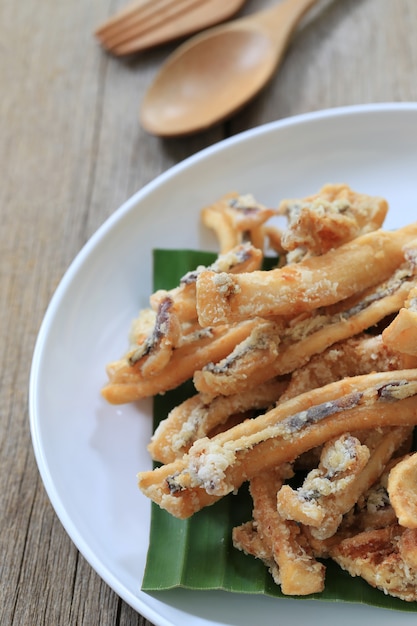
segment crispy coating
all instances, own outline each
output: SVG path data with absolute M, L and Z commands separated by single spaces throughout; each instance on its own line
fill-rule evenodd
M 202 209 L 201 218 L 204 225 L 214 231 L 218 240 L 220 252 L 224 254 L 248 238 L 254 246 L 264 250 L 264 238 L 262 226 L 267 220 L 275 214 L 275 210 L 266 207 L 258 203 L 251 194 L 243 195 L 234 192 L 225 195 L 216 202 Z
M 365 430 L 389 426 L 410 426 L 417 423 L 417 369 L 390 372 L 382 372 L 344 379 L 293 398 L 258 417 L 244 422 L 210 439 L 204 438 L 195 442 L 188 453 L 180 460 L 149 472 L 143 472 L 138 475 L 138 483 L 143 492 L 175 515 L 185 517 L 237 488 L 246 480 L 250 479 L 260 472 L 294 460 L 303 453 L 347 431 Z
M 371 373 L 375 371 L 393 371 L 397 369 L 405 369 L 411 366 L 410 361 L 384 343 L 381 335 L 372 335 L 363 333 L 333 345 L 322 353 L 311 358 L 306 365 L 293 371 L 288 385 L 280 397 L 278 402 L 283 402 L 309 390 L 314 389 L 349 376 Z
M 154 433 L 148 447 L 153 459 L 165 463 L 169 463 L 185 454 L 195 441 L 210 434 L 216 428 L 225 424 L 233 415 L 243 413 L 250 410 L 266 409 L 273 405 L 281 395 L 288 383 L 284 380 L 272 379 L 272 380 L 240 394 L 229 396 L 219 396 L 207 401 L 200 393 L 186 400 L 172 410 L 165 420 L 161 421 Z
M 170 290 L 165 290 L 161 289 L 151 294 L 150 299 L 151 308 L 156 311 L 160 305 L 161 301 L 168 297 L 174 302 L 178 314 L 182 323 L 197 320 L 196 301 L 196 281 L 199 274 L 203 271 L 208 269 L 216 273 L 225 272 L 229 273 L 250 272 L 261 268 L 263 257 L 262 251 L 254 247 L 250 242 L 241 244 L 237 245 L 223 254 L 219 254 L 216 260 L 208 267 L 200 266 L 189 272 L 182 277 L 178 286 Z
M 220 361 L 207 363 L 203 369 L 194 373 L 193 381 L 197 390 L 212 396 L 223 395 L 228 395 L 244 391 L 249 386 L 255 388 L 254 381 L 261 383 L 275 376 L 263 376 L 263 372 L 267 371 L 271 372 L 275 370 L 279 352 L 279 345 L 281 341 L 281 336 L 284 332 L 284 325 L 282 320 L 265 320 L 261 318 L 248 336 L 240 343 L 236 345 L 229 355 Z
M 385 343 L 389 346 L 402 353 L 414 356 L 417 356 L 417 287 L 412 287 L 405 302 L 394 319 L 383 331 L 382 336 Z
M 283 593 L 287 595 L 307 595 L 322 591 L 324 587 L 325 566 L 315 559 L 304 540 L 297 523 L 281 518 L 276 506 L 276 495 L 281 486 L 285 475 L 286 465 L 268 472 L 259 474 L 250 481 L 250 490 L 254 504 L 253 515 L 258 535 L 277 567 L 274 578 L 280 586 Z
M 396 231 L 376 231 L 361 236 L 323 255 L 309 258 L 299 263 L 294 263 L 268 271 L 258 271 L 234 275 L 204 271 L 199 274 L 197 281 L 197 309 L 200 325 L 207 326 L 244 319 L 250 316 L 292 316 L 336 303 L 386 280 L 404 260 L 402 247 L 417 236 L 417 222 Z
M 295 251 L 298 257 L 306 255 L 320 255 L 359 236 L 382 227 L 388 209 L 388 205 L 385 199 L 355 192 L 347 185 L 342 184 L 336 185 L 328 185 L 324 186 L 317 194 L 302 199 L 284 200 L 280 203 L 278 212 L 288 217 L 288 228 L 284 232 L 281 239 L 282 247 L 288 251 Z M 289 260 L 293 259 L 290 254 Z
M 381 428 L 373 438 L 371 450 L 350 434 L 345 434 L 335 440 L 326 443 L 317 469 L 311 471 L 300 488 L 296 490 L 285 484 L 278 494 L 278 509 L 285 518 L 293 519 L 311 527 L 311 535 L 318 539 L 326 539 L 334 535 L 342 522 L 343 518 L 380 477 L 394 453 L 408 436 L 411 429 L 407 427 Z
M 367 446 L 363 445 L 357 438 L 346 433 L 335 439 L 328 441 L 323 448 L 318 467 L 310 471 L 306 477 L 301 487 L 294 489 L 288 485 L 284 485 L 278 492 L 277 501 L 278 510 L 285 519 L 291 519 L 307 525 L 312 526 L 320 531 L 320 538 L 327 538 L 335 533 L 342 519 L 343 514 L 351 508 L 357 499 L 357 493 L 351 498 L 346 498 L 346 491 L 352 492 L 352 486 L 365 467 L 370 457 L 370 452 Z
M 388 594 L 409 602 L 417 600 L 417 570 L 416 566 L 417 542 L 417 533 L 415 529 L 405 529 L 396 523 L 387 527 L 363 532 L 351 537 L 344 539 L 330 551 L 331 556 L 339 565 L 353 576 L 361 576 L 372 586 L 377 588 Z
M 388 492 L 390 500 L 398 519 L 400 525 L 412 529 L 417 529 L 417 453 L 411 453 L 402 459 L 391 469 L 388 479 Z
M 198 394 L 175 407 L 154 433 L 148 447 L 151 457 L 163 465 L 137 475 L 141 491 L 177 518 L 187 518 L 248 482 L 253 502 L 252 520 L 232 530 L 233 546 L 263 561 L 285 595 L 308 595 L 324 589 L 325 565 L 316 559 L 333 559 L 354 576 L 362 576 L 369 584 L 406 601 L 417 601 L 417 453 L 409 454 L 413 428 L 417 423 L 417 222 L 396 231 L 381 231 L 388 205 L 384 199 L 357 193 L 343 184 L 324 186 L 317 194 L 298 200 L 284 200 L 277 211 L 261 205 L 253 196 L 230 193 L 201 211 L 202 222 L 217 236 L 220 253 L 214 264 L 187 273 L 176 288 L 152 293 L 149 308 L 141 312 L 132 324 L 129 349 L 121 359 L 108 365 L 108 383 L 101 392 L 108 401 L 118 404 L 162 393 L 192 378 Z M 264 272 L 261 267 L 267 247 L 277 255 L 275 269 Z M 271 217 L 285 214 L 288 226 L 283 231 Z M 300 467 L 305 473 L 294 482 L 293 472 Z
M 150 297 L 151 308 L 141 311 L 132 324 L 129 349 L 121 359 L 107 364 L 108 384 L 102 389 L 102 394 L 108 401 L 116 404 L 133 401 L 147 396 L 165 392 L 191 377 L 199 362 L 203 365 L 209 361 L 227 356 L 246 335 L 229 326 L 218 329 L 203 328 L 198 324 L 196 308 L 196 282 L 199 272 L 207 269 L 201 267 L 192 272 L 187 273 L 181 280 L 179 286 L 171 290 L 159 290 Z M 263 256 L 262 252 L 249 243 L 239 245 L 218 258 L 210 267 L 210 271 L 235 273 L 242 271 L 249 272 L 260 267 Z
M 278 567 L 273 558 L 272 551 L 268 549 L 257 531 L 257 527 L 255 522 L 252 520 L 232 529 L 232 540 L 235 548 L 245 553 L 263 561 L 268 568 L 276 583 L 280 585 Z
M 224 358 L 233 350 L 234 346 L 249 335 L 255 324 L 251 319 L 247 321 L 233 326 L 218 327 L 195 333 L 190 342 L 184 342 L 182 346 L 173 351 L 168 364 L 156 374 L 151 376 L 144 376 L 139 366 L 130 363 L 125 357 L 120 360 L 109 364 L 107 370 L 109 381 L 102 389 L 102 395 L 109 403 L 118 404 L 130 402 L 143 398 L 161 393 L 174 388 L 191 378 L 196 368 L 202 367 L 213 359 Z
M 233 361 L 226 360 L 221 364 L 209 363 L 200 371 L 194 373 L 194 384 L 198 391 L 214 395 L 238 393 L 249 384 L 254 386 L 269 378 L 293 372 L 306 364 L 314 355 L 321 354 L 328 348 L 336 343 L 358 334 L 378 323 L 389 315 L 398 311 L 406 299 L 410 291 L 416 284 L 417 265 L 412 258 L 407 260 L 392 274 L 388 280 L 355 296 L 330 307 L 317 309 L 310 314 L 304 314 L 291 319 L 280 333 L 268 333 L 268 326 L 264 324 L 264 331 L 267 336 L 263 336 L 262 328 L 256 333 L 257 343 L 252 345 L 252 353 L 261 355 L 265 358 L 265 346 L 268 346 L 270 357 L 273 349 L 277 354 L 273 362 L 268 361 L 264 366 L 259 362 L 249 379 L 244 375 L 245 364 L 242 360 L 242 373 L 240 369 L 240 357 L 245 356 L 245 351 L 236 346 Z M 280 328 L 275 318 L 271 323 L 271 327 Z M 406 367 L 413 367 L 413 361 L 409 360 L 406 364 Z M 394 344 L 390 351 L 397 351 Z

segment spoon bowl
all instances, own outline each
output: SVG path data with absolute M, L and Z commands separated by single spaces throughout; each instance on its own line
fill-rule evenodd
M 143 101 L 140 116 L 143 127 L 152 134 L 163 136 L 181 136 L 206 129 L 230 116 L 240 109 L 264 87 L 274 74 L 284 54 L 291 36 L 298 22 L 305 13 L 318 0 L 286 0 L 277 6 L 245 18 L 235 20 L 225 25 L 212 28 L 193 38 L 178 48 L 167 60 L 147 92 Z

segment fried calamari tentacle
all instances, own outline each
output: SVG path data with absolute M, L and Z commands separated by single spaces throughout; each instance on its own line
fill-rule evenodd
M 270 378 L 290 373 L 305 365 L 312 356 L 323 353 L 330 346 L 360 333 L 376 324 L 387 316 L 399 310 L 408 294 L 411 287 L 416 285 L 416 265 L 407 260 L 392 275 L 388 280 L 374 288 L 367 290 L 360 295 L 344 301 L 337 306 L 317 310 L 310 315 L 302 315 L 291 320 L 280 334 L 280 342 L 277 356 L 273 363 L 264 367 L 259 363 L 249 380 L 243 380 L 239 373 L 239 363 L 236 359 L 231 370 L 224 368 L 217 372 L 214 364 L 208 364 L 200 371 L 194 373 L 194 385 L 199 392 L 217 395 L 221 393 L 225 395 L 237 393 L 249 384 L 254 386 Z M 415 364 L 409 362 L 406 367 L 411 367 Z
M 212 430 L 226 422 L 230 416 L 250 410 L 266 409 L 275 403 L 282 393 L 287 385 L 286 381 L 274 379 L 258 387 L 234 396 L 220 396 L 206 402 L 202 396 L 198 394 L 188 399 L 173 409 L 165 420 L 161 421 L 151 439 L 148 449 L 153 459 L 165 463 L 170 462 L 184 454 L 197 439 L 209 435 Z
M 373 442 L 373 449 L 369 450 L 368 446 L 362 445 L 358 439 L 347 434 L 325 444 L 318 469 L 311 471 L 300 488 L 296 490 L 287 485 L 283 486 L 278 495 L 278 509 L 283 517 L 311 526 L 311 534 L 318 539 L 326 539 L 335 534 L 341 523 L 344 515 L 349 512 L 362 495 L 370 489 L 380 476 L 396 450 L 410 433 L 410 427 L 395 427 L 380 430 Z
M 263 251 L 264 243 L 262 233 L 259 228 L 276 212 L 272 209 L 269 209 L 258 203 L 252 195 L 240 195 L 237 193 L 229 193 L 213 204 L 202 209 L 201 216 L 203 224 L 214 231 L 217 237 L 221 254 L 227 252 L 244 241 L 245 236 L 250 240 Z
M 250 491 L 253 501 L 253 515 L 258 535 L 277 566 L 274 578 L 276 583 L 280 585 L 282 592 L 286 595 L 309 595 L 323 590 L 325 569 L 324 565 L 316 561 L 303 538 L 298 525 L 294 522 L 283 519 L 277 511 L 276 502 L 277 492 L 281 488 L 283 479 L 289 476 L 287 466 L 285 465 L 275 470 L 264 472 L 254 477 L 250 482 Z
M 392 468 L 402 458 L 397 456 L 403 448 L 407 438 L 395 451 L 391 459 L 386 465 L 381 475 L 373 483 L 369 489 L 359 496 L 358 500 L 351 509 L 343 518 L 342 522 L 337 531 L 332 537 L 325 539 L 319 539 L 312 535 L 309 527 L 305 527 L 311 545 L 314 549 L 316 556 L 329 557 L 329 550 L 344 538 L 351 537 L 361 532 L 387 527 L 398 523 L 398 519 L 390 502 L 387 487 L 389 474 Z M 412 427 L 404 428 L 412 433 Z M 369 438 L 366 435 L 365 440 Z
M 310 258 L 304 261 L 268 271 L 258 271 L 233 275 L 225 273 L 202 272 L 197 279 L 197 308 L 200 324 L 204 326 L 234 321 L 251 316 L 292 316 L 333 304 L 386 280 L 404 260 L 403 246 L 417 236 L 417 222 L 396 231 L 375 231 L 357 238 L 323 255 Z
M 359 236 L 381 228 L 383 224 L 388 208 L 387 202 L 382 198 L 356 193 L 347 185 L 333 185 L 327 184 L 317 194 L 302 199 L 284 200 L 279 204 L 278 212 L 288 217 L 288 228 L 284 232 L 282 238 L 282 246 L 288 251 L 295 251 L 304 255 L 320 255 Z
M 210 439 L 203 438 L 194 443 L 189 451 L 182 459 L 150 472 L 143 472 L 138 475 L 138 483 L 143 492 L 156 502 L 179 517 L 187 516 L 233 491 L 260 472 L 294 460 L 302 454 L 345 432 L 351 432 L 389 426 L 410 426 L 417 423 L 417 369 L 390 372 L 384 372 L 348 378 L 302 394 L 251 420 L 246 421 Z
M 175 304 L 180 319 L 182 324 L 187 323 L 192 323 L 197 320 L 196 301 L 196 295 L 195 282 L 193 283 L 181 284 L 181 285 L 170 290 L 159 289 L 150 296 L 150 305 L 153 311 L 157 311 L 161 304 L 166 298 L 170 298 Z
M 235 332 L 237 327 L 222 327 L 218 332 L 208 327 L 203 328 L 197 323 L 196 300 L 196 282 L 198 273 L 207 268 L 198 268 L 193 272 L 189 272 L 182 278 L 179 286 L 169 291 L 159 290 L 151 296 L 151 309 L 142 310 L 133 322 L 130 334 L 130 348 L 122 359 L 108 364 L 107 369 L 109 383 L 103 390 L 103 396 L 111 402 L 118 403 L 130 402 L 145 396 L 163 392 L 192 377 L 195 368 L 199 362 L 203 364 L 208 353 L 207 344 L 214 340 L 213 346 L 220 347 L 219 338 L 231 332 L 230 338 L 235 334 L 234 344 L 230 342 L 228 352 L 221 348 L 219 355 L 222 359 L 247 335 Z M 242 244 L 217 259 L 209 268 L 216 272 L 249 272 L 260 267 L 263 256 L 261 251 L 248 244 Z M 193 368 L 188 360 L 185 370 L 180 366 L 176 374 L 168 373 L 168 366 L 177 367 L 182 358 L 188 359 L 191 349 L 199 350 L 201 346 L 204 351 L 196 356 Z
M 209 270 L 218 273 L 222 272 L 231 273 L 250 272 L 261 269 L 263 257 L 262 251 L 248 242 L 238 245 L 226 253 L 219 255 L 215 261 L 208 267 L 200 266 L 195 269 L 187 273 L 181 278 L 178 286 L 170 290 L 159 290 L 153 293 L 150 298 L 150 302 L 152 309 L 157 310 L 160 305 L 161 301 L 168 297 L 174 302 L 180 319 L 182 323 L 197 320 L 196 301 L 196 283 L 198 275 L 203 271 Z
M 383 339 L 386 344 L 396 350 L 402 353 L 417 356 L 417 287 L 413 287 L 410 291 L 404 305 L 400 310 L 395 318 L 384 330 L 382 334 Z
M 399 525 L 395 524 L 384 528 L 362 532 L 352 537 L 343 539 L 340 543 L 330 550 L 330 555 L 339 565 L 353 576 L 360 576 L 372 586 L 379 589 L 392 596 L 398 597 L 406 601 L 417 601 L 417 533 L 415 529 L 405 529 Z
M 284 485 L 277 495 L 278 512 L 286 519 L 290 519 L 320 529 L 328 520 L 330 512 L 332 518 L 336 517 L 337 528 L 344 513 L 351 508 L 352 504 L 345 510 L 336 510 L 336 516 L 333 515 L 334 501 L 348 489 L 367 464 L 370 454 L 368 447 L 362 444 L 359 440 L 348 433 L 346 433 L 333 440 L 328 441 L 323 447 L 318 467 L 310 471 L 306 477 L 301 487 L 294 489 L 288 485 Z M 335 534 L 333 528 L 329 534 Z
M 282 237 L 283 233 L 282 229 L 275 225 L 267 224 L 263 228 L 263 233 L 265 238 L 267 242 L 267 246 L 277 254 L 278 258 L 278 264 L 283 266 L 286 262 L 285 255 L 285 251 L 282 245 Z
M 417 528 L 406 528 L 401 535 L 400 539 L 399 544 L 398 543 L 400 555 L 407 566 L 413 569 L 417 577 Z
M 398 462 L 391 470 L 389 474 L 387 487 L 390 500 L 398 519 L 400 525 L 408 528 L 417 529 L 417 453 L 410 453 Z
M 129 333 L 129 337 L 130 351 L 133 351 L 143 344 L 152 333 L 156 322 L 156 311 L 150 308 L 146 308 L 141 310 L 136 318 L 132 322 Z
M 417 356 L 417 286 L 412 286 L 403 307 L 400 310 L 394 319 L 383 332 L 383 339 L 387 344 L 400 352 L 408 355 Z M 412 242 L 405 247 L 405 255 L 410 264 L 417 265 L 417 249 L 416 242 Z
M 180 323 L 174 307 L 174 303 L 170 297 L 166 297 L 161 301 L 156 314 L 155 323 L 152 331 L 141 345 L 132 351 L 128 356 L 128 361 L 131 366 L 138 365 L 141 369 L 144 376 L 154 375 L 162 370 L 168 363 L 172 355 L 174 348 L 177 347 L 181 334 Z
M 282 403 L 288 399 L 312 389 L 317 388 L 346 377 L 371 373 L 375 371 L 390 371 L 398 369 L 408 369 L 410 365 L 408 358 L 404 359 L 401 354 L 389 348 L 382 340 L 381 335 L 371 335 L 364 333 L 333 345 L 321 354 L 313 356 L 307 364 L 292 372 L 289 384 L 278 400 Z
M 279 354 L 279 346 L 284 328 L 282 320 L 278 321 L 259 319 L 256 326 L 248 337 L 234 348 L 232 352 L 222 360 L 216 363 L 208 363 L 202 371 L 195 372 L 193 380 L 197 390 L 206 394 L 215 396 L 220 395 L 230 395 L 235 387 L 240 393 L 248 386 L 253 387 L 252 381 L 257 378 L 257 372 L 268 370 L 274 367 Z M 264 382 L 259 379 L 259 383 Z
M 274 580 L 279 584 L 279 574 L 278 567 L 274 560 L 272 553 L 272 550 L 265 545 L 257 531 L 257 524 L 252 520 L 232 529 L 232 538 L 233 546 L 246 554 L 262 560 L 270 572 Z
M 173 351 L 167 366 L 152 376 L 144 376 L 140 368 L 136 365 L 131 365 L 126 358 L 108 365 L 107 371 L 110 382 L 102 389 L 102 396 L 111 403 L 118 404 L 130 402 L 161 393 L 174 388 L 191 378 L 196 368 L 202 367 L 208 362 L 226 357 L 234 348 L 240 342 L 249 335 L 255 325 L 255 321 L 250 320 L 233 326 L 224 326 L 211 329 L 201 329 L 193 335 L 193 340 L 183 344 Z
M 342 527 L 351 531 L 351 535 L 362 531 L 386 527 L 398 521 L 394 510 L 390 502 L 387 487 L 389 473 L 391 468 L 397 461 L 394 455 L 393 459 L 386 465 L 380 477 L 376 480 L 366 492 L 359 497 L 355 505 L 345 517 L 342 523 Z

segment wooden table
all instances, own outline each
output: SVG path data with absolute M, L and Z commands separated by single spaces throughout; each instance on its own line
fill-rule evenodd
M 323 0 L 294 38 L 282 68 L 262 95 L 241 113 L 223 125 L 191 138 L 165 141 L 145 133 L 138 124 L 138 105 L 153 76 L 174 45 L 168 45 L 122 61 L 103 53 L 91 34 L 99 23 L 123 4 L 123 0 L 72 0 L 68 2 L 29 0 L 20 3 L 4 0 L 0 4 L 0 116 L 1 132 L 0 153 L 1 269 L 0 292 L 1 373 L 0 470 L 0 624 L 5 625 L 61 624 L 142 625 L 150 624 L 122 601 L 95 573 L 70 541 L 50 504 L 40 480 L 30 440 L 27 397 L 30 366 L 36 336 L 48 302 L 68 265 L 86 241 L 117 207 L 143 185 L 178 161 L 225 137 L 269 121 L 324 108 L 360 103 L 417 100 L 417 2 L 413 0 Z M 273 4 L 272 0 L 248 0 L 244 13 Z

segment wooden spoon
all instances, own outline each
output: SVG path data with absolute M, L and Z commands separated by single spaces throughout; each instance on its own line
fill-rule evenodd
M 179 136 L 203 130 L 225 119 L 238 110 L 258 93 L 272 77 L 284 54 L 292 34 L 301 18 L 318 0 L 285 0 L 277 6 L 247 17 L 234 20 L 226 24 L 212 28 L 194 37 L 180 46 L 166 61 L 145 95 L 141 108 L 140 117 L 143 127 L 152 134 L 163 136 Z

